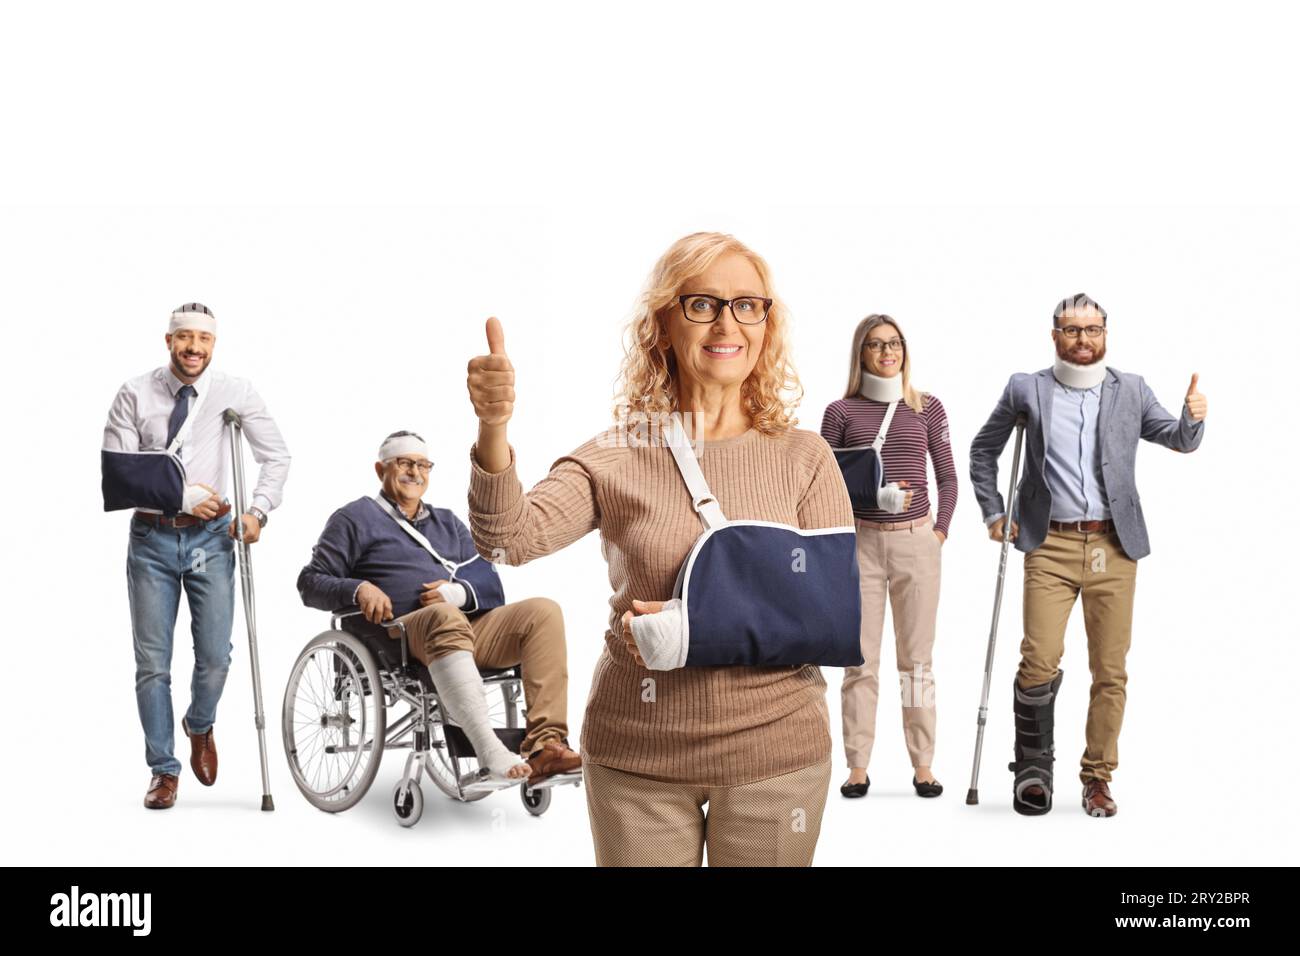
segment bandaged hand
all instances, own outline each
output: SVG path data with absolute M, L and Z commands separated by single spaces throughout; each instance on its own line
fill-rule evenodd
M 898 514 L 904 512 L 910 507 L 913 494 L 911 490 L 904 490 L 908 483 L 904 481 L 886 483 L 883 487 L 877 490 L 876 497 L 878 507 L 885 512 L 892 514 Z
M 214 517 L 221 506 L 221 502 L 214 489 L 205 484 L 199 483 L 187 484 L 184 491 L 181 511 L 207 521 Z
M 419 599 L 420 605 L 424 607 L 437 602 L 444 602 L 454 607 L 461 608 L 467 603 L 468 594 L 464 586 L 458 582 L 443 579 L 437 581 L 424 583 Z
M 688 650 L 685 632 L 685 620 L 680 599 L 675 598 L 665 602 L 653 602 L 633 601 L 633 609 L 623 615 L 624 640 L 630 644 L 629 649 L 642 665 L 651 670 L 673 670 L 684 666 Z
M 467 603 L 468 595 L 464 585 L 458 582 L 442 582 L 436 589 L 443 597 L 445 601 L 455 607 L 461 608 Z

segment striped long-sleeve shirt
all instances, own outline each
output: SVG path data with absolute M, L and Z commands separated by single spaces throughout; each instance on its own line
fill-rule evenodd
M 932 463 L 937 487 L 937 509 L 934 528 L 947 536 L 958 495 L 958 481 L 951 450 L 948 421 L 942 403 L 933 395 L 925 394 L 922 414 L 917 415 L 905 402 L 899 402 L 881 453 L 886 481 L 908 481 L 907 489 L 914 492 L 911 507 L 902 514 L 892 514 L 875 509 L 854 512 L 856 517 L 874 521 L 900 521 L 924 518 L 931 507 L 926 461 L 927 452 Z M 833 401 L 826 409 L 820 431 L 823 438 L 834 448 L 870 445 L 876 437 L 889 403 L 854 396 Z

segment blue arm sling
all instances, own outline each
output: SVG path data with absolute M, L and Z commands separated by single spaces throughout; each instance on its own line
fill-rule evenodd
M 881 450 L 897 405 L 896 401 L 889 405 L 877 436 L 872 444 L 833 449 L 847 487 L 855 515 L 862 517 L 869 511 L 879 509 L 877 492 L 886 484 Z
M 162 451 L 123 451 L 103 449 L 101 453 L 101 487 L 105 511 L 139 508 L 155 509 L 166 514 L 177 514 L 182 510 L 187 479 L 179 451 L 192 429 L 207 392 L 206 388 L 192 401 L 187 417 L 167 449 Z
M 860 598 L 855 530 L 852 526 L 806 530 L 779 523 L 754 520 L 728 521 L 710 490 L 675 412 L 665 430 L 669 447 L 705 529 L 694 544 L 678 575 L 673 597 L 680 598 L 687 641 L 685 666 L 788 666 L 808 664 L 850 666 L 863 664 L 860 646 Z

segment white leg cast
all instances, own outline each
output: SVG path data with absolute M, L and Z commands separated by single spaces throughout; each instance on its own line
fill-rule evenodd
M 504 779 L 511 768 L 517 765 L 528 766 L 518 756 L 507 749 L 493 731 L 489 720 L 483 685 L 471 653 L 467 651 L 456 651 L 431 661 L 429 668 L 446 714 L 462 728 L 476 751 L 481 765 L 486 767 L 495 775 Z

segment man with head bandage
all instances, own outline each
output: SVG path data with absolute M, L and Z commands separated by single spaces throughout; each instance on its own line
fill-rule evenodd
M 446 714 L 466 732 L 483 766 L 500 779 L 527 777 L 532 784 L 554 774 L 579 770 L 582 760 L 567 744 L 567 660 L 561 607 L 548 598 L 532 598 L 507 605 L 496 568 L 479 556 L 467 526 L 448 509 L 431 507 L 422 502 L 432 466 L 425 441 L 411 431 L 389 434 L 380 447 L 374 467 L 383 487 L 375 497 L 360 497 L 332 514 L 296 584 L 305 605 L 329 611 L 356 604 L 371 624 L 402 618 L 412 655 L 428 666 Z M 521 663 L 527 714 L 526 735 L 519 750 L 526 763 L 502 744 L 491 727 L 478 667 L 510 667 Z
M 290 462 L 287 448 L 262 399 L 248 382 L 209 368 L 216 342 L 216 321 L 210 309 L 199 303 L 185 303 L 170 314 L 166 339 L 170 363 L 125 382 L 109 410 L 101 455 L 104 510 L 134 509 L 128 547 L 127 574 L 136 664 L 136 697 L 152 776 L 145 800 L 146 808 L 161 809 L 174 805 L 181 764 L 173 754 L 174 732 L 170 679 L 173 634 L 182 589 L 188 598 L 195 656 L 191 704 L 181 723 L 191 742 L 190 767 L 205 786 L 216 782 L 217 760 L 212 728 L 230 664 L 234 595 L 234 541 L 237 531 L 224 491 L 231 466 L 223 413 L 232 408 L 242 418 L 242 429 L 260 469 L 247 512 L 240 517 L 245 542 L 257 542 L 271 510 L 279 505 Z

